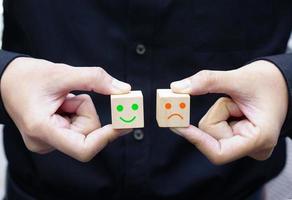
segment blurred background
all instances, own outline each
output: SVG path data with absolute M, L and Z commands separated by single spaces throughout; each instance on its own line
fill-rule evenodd
M 265 185 L 263 191 L 263 199 L 266 200 L 283 200 L 292 199 L 292 142 L 291 140 L 287 138 L 287 142 L 288 146 L 287 151 L 288 158 L 284 169 L 279 176 Z M 2 199 L 4 194 L 5 188 L 5 174 L 7 163 L 4 152 L 3 145 L 3 135 L 2 133 L 3 125 L 0 125 L 0 199 Z M 0 0 L 0 38 L 2 38 L 3 23 L 3 19 L 2 15 L 3 11 L 2 4 L 2 0 Z M 290 37 L 288 52 L 292 52 L 292 37 Z M 1 44 L 1 39 L 0 41 L 0 46 Z

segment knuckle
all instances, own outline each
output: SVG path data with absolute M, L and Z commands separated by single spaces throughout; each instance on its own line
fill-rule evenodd
M 39 152 L 37 153 L 43 155 L 48 153 L 54 150 L 51 149 L 43 149 Z
M 209 156 L 208 158 L 211 163 L 215 165 L 222 165 L 226 163 L 226 159 L 224 154 L 220 151 L 221 152 L 218 152 Z
M 265 152 L 264 152 L 259 155 L 254 156 L 253 158 L 256 160 L 260 161 L 264 161 L 270 158 L 272 154 L 272 151 L 267 151 Z
M 213 90 L 213 89 L 217 87 L 218 79 L 217 73 L 215 71 L 209 70 L 203 70 L 199 72 L 198 71 L 198 75 L 200 80 L 204 86 L 204 87 L 206 91 L 206 93 L 211 93 L 209 92 Z
M 90 96 L 91 95 L 86 94 L 82 94 L 78 96 L 84 100 L 84 101 L 88 102 L 92 100 Z
M 204 128 L 204 119 L 203 118 L 199 121 L 198 125 L 199 129 L 203 130 Z
M 29 136 L 32 137 L 36 137 L 38 136 L 38 132 L 39 132 L 42 126 L 42 122 L 40 120 L 32 119 L 34 120 L 30 120 L 25 123 L 24 128 L 24 133 Z
M 81 162 L 88 162 L 96 155 L 85 145 L 83 145 L 78 151 L 76 154 L 75 158 Z
M 264 161 L 268 159 L 268 157 L 269 159 L 271 155 L 269 154 L 265 154 L 267 155 L 264 155 L 256 159 L 256 160 L 260 161 Z
M 44 149 L 38 145 L 33 142 L 32 142 L 28 140 L 24 142 L 26 143 L 25 144 L 28 150 L 34 153 L 38 153 L 41 154 L 45 152 L 45 149 Z
M 92 158 L 90 157 L 77 156 L 76 159 L 81 162 L 85 163 L 90 161 Z
M 199 72 L 199 76 L 201 76 L 201 77 L 205 82 L 210 84 L 214 82 L 216 79 L 216 73 L 214 71 L 210 70 L 203 70 Z
M 210 162 L 215 165 L 219 166 L 224 164 L 225 163 L 223 159 L 220 158 L 222 157 L 213 157 L 209 158 Z
M 261 149 L 274 149 L 276 147 L 278 140 L 277 134 L 275 134 L 274 130 L 269 130 L 261 129 L 263 130 L 257 129 L 255 133 L 254 132 L 255 138 L 255 147 Z
M 273 137 L 266 139 L 265 144 L 265 149 L 274 149 L 276 147 L 277 143 L 277 139 Z
M 104 69 L 100 67 L 89 67 L 89 74 L 90 72 L 89 76 L 90 82 L 92 84 L 89 84 L 87 90 L 91 91 L 95 91 L 96 87 L 104 82 L 105 76 L 106 78 L 106 73 Z
M 222 106 L 226 105 L 226 104 L 231 102 L 231 99 L 230 99 L 226 97 L 223 97 L 219 98 L 216 102 L 216 104 L 220 105 L 218 106 Z
M 199 121 L 198 125 L 199 129 L 204 130 L 202 131 L 207 131 L 209 127 L 208 128 L 208 124 L 207 124 L 205 119 L 203 118 Z
M 69 67 L 69 69 L 73 67 L 66 64 L 62 63 L 55 63 L 54 65 L 58 66 L 54 68 L 63 69 L 61 68 L 65 69 L 68 69 Z
M 263 136 L 263 132 L 260 127 L 254 127 L 254 128 L 250 130 L 246 136 L 251 142 L 252 140 L 252 149 L 258 149 L 262 148 L 265 144 L 265 140 Z
M 32 152 L 40 154 L 45 154 L 53 150 L 53 148 L 45 143 L 35 138 L 31 137 L 27 135 L 24 135 L 22 134 L 23 141 L 27 149 Z
M 216 127 L 217 127 L 216 124 L 213 124 L 208 117 L 204 117 L 206 118 L 202 118 L 199 122 L 198 125 L 199 129 L 200 129 L 205 132 L 211 134 L 217 133 L 218 131 Z
M 208 75 L 210 71 L 211 70 L 202 70 L 198 72 L 198 75 L 202 76 L 205 77 L 203 76 L 208 76 Z
M 74 67 L 70 66 L 63 63 L 53 63 L 55 64 L 50 63 L 46 63 L 49 67 L 50 65 L 49 71 L 50 69 L 50 74 L 51 78 L 56 81 L 60 81 L 60 79 L 63 79 L 66 73 L 67 76 L 68 70 L 77 69 Z
M 99 67 L 95 67 L 94 71 L 95 71 L 94 75 L 96 79 L 102 79 L 100 78 L 104 77 L 105 73 L 105 70 L 103 68 Z

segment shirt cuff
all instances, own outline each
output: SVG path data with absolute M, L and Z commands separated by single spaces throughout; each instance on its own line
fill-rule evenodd
M 281 54 L 277 55 L 269 56 L 257 59 L 258 60 L 265 60 L 270 62 L 274 64 L 281 72 L 286 82 L 288 90 L 288 109 L 285 121 L 282 127 L 281 134 L 281 136 L 289 136 L 291 139 L 292 137 L 292 89 L 292 54 Z
M 4 50 L 0 50 L 0 79 L 1 79 L 4 72 L 6 68 L 15 58 L 22 57 L 29 57 L 26 55 L 17 53 Z M 0 123 L 2 124 L 6 124 L 11 122 L 12 120 L 8 114 L 3 104 L 2 98 L 0 98 Z

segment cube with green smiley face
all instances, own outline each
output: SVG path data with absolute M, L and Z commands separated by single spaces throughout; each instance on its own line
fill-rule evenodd
M 140 128 L 144 127 L 144 121 L 143 100 L 143 96 L 141 91 L 131 91 L 127 94 L 113 95 L 111 95 L 111 106 L 112 122 L 113 128 L 117 129 L 134 128 Z

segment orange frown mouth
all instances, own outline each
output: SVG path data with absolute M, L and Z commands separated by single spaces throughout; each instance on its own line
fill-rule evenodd
M 176 116 L 182 119 L 183 119 L 183 115 L 182 117 L 179 113 L 174 113 L 170 115 L 169 115 L 167 119 L 169 119 Z

